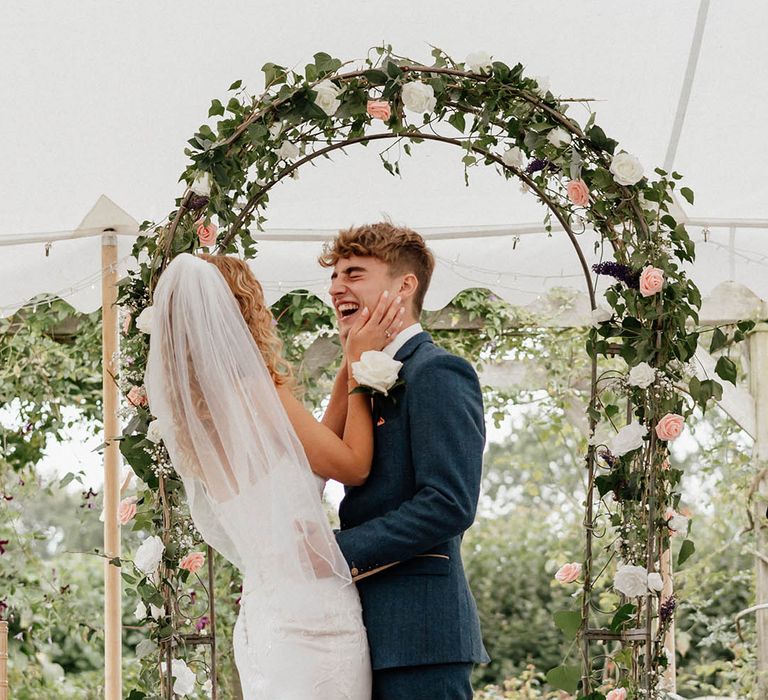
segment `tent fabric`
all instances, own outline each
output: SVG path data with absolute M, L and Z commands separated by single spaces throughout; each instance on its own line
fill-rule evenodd
M 227 87 L 238 77 L 257 95 L 264 83 L 260 68 L 268 60 L 300 70 L 317 50 L 345 59 L 361 57 L 384 38 L 400 54 L 429 63 L 431 45 L 438 45 L 458 60 L 481 49 L 508 63 L 522 62 L 531 74 L 549 76 L 552 91 L 562 97 L 591 99 L 600 126 L 626 150 L 637 155 L 649 173 L 673 153 L 672 165 L 696 193 L 695 205 L 683 205 L 699 255 L 693 277 L 707 296 L 719 288 L 720 305 L 734 299 L 758 314 L 768 296 L 768 186 L 763 175 L 763 116 L 768 110 L 768 82 L 756 79 L 755 67 L 768 64 L 768 47 L 761 33 L 768 20 L 768 6 L 756 0 L 745 0 L 737 9 L 724 3 L 652 1 L 636 4 L 486 2 L 464 9 L 429 0 L 417 4 L 396 0 L 382 7 L 339 0 L 331 17 L 322 5 L 289 0 L 266 11 L 262 4 L 236 0 L 224 12 L 199 0 L 180 6 L 137 0 L 129 5 L 112 1 L 53 7 L 8 0 L 0 33 L 5 48 L 4 89 L 12 98 L 0 106 L 0 124 L 6 133 L 24 133 L 4 144 L 4 161 L 14 166 L 0 169 L 0 314 L 7 315 L 38 293 L 61 294 L 84 312 L 98 307 L 100 260 L 98 229 L 76 221 L 104 191 L 137 219 L 162 220 L 183 188 L 177 178 L 185 165 L 184 142 L 205 120 L 210 99 L 225 97 Z M 271 193 L 266 234 L 260 237 L 259 254 L 253 264 L 272 300 L 293 288 L 307 288 L 323 297 L 328 275 L 315 262 L 321 239 L 339 228 L 387 217 L 426 233 L 439 259 L 427 308 L 440 308 L 462 288 L 482 285 L 512 303 L 535 307 L 555 287 L 581 296 L 585 287 L 572 248 L 561 232 L 542 233 L 543 210 L 535 200 L 487 166 L 470 169 L 470 186 L 465 188 L 460 153 L 442 144 L 422 143 L 401 160 L 402 179 L 389 176 L 381 166 L 377 148 L 359 146 L 302 169 L 300 179 L 284 182 Z M 128 234 L 139 226 L 117 216 L 121 260 L 130 246 Z M 570 113 L 583 124 L 589 115 L 583 104 L 573 103 Z M 583 314 L 583 295 L 573 304 Z M 55 239 L 45 257 L 45 240 Z M 582 246 L 593 262 L 591 244 Z

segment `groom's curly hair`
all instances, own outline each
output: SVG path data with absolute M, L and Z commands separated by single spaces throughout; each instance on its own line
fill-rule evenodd
M 374 257 L 388 264 L 392 276 L 411 272 L 417 277 L 418 285 L 413 297 L 414 306 L 417 316 L 422 311 L 424 297 L 428 289 L 435 265 L 434 257 L 420 234 L 408 228 L 394 225 L 389 220 L 342 230 L 331 242 L 326 243 L 319 259 L 320 265 L 327 268 L 334 267 L 339 260 L 354 255 L 364 257 Z

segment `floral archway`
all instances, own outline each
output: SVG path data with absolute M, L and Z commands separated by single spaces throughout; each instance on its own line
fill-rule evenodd
M 681 267 L 695 258 L 686 228 L 669 213 L 674 191 L 691 202 L 694 193 L 678 184 L 682 176 L 658 170 L 649 176 L 636 157 L 624 151 L 596 125 L 594 112 L 583 126 L 567 114 L 572 101 L 558 99 L 543 82 L 484 54 L 471 55 L 463 65 L 435 48 L 431 67 L 419 64 L 384 47 L 373 49 L 365 60 L 345 63 L 320 52 L 301 74 L 273 64 L 264 65 L 266 89 L 259 97 L 249 97 L 239 80 L 232 84 L 228 101 L 213 100 L 208 116 L 219 118 L 214 128 L 204 124 L 189 142 L 190 165 L 181 176 L 189 185 L 164 223 L 146 225 L 134 251 L 140 269 L 119 291 L 126 318 L 121 385 L 135 414 L 122 440 L 122 454 L 147 486 L 127 509 L 137 526 L 152 532 L 134 558 L 134 571 L 122 574 L 141 600 L 137 613 L 151 629 L 142 651 L 142 686 L 127 697 L 144 698 L 162 677 L 163 697 L 193 689 L 195 682 L 209 682 L 216 697 L 215 638 L 198 621 L 213 617 L 212 583 L 215 573 L 208 550 L 205 589 L 212 594 L 202 607 L 185 592 L 188 579 L 203 573 L 203 549 L 183 506 L 183 492 L 156 431 L 142 385 L 149 338 L 152 290 L 172 256 L 205 248 L 253 257 L 272 188 L 306 164 L 350 146 L 386 142 L 401 144 L 404 153 L 425 140 L 458 148 L 463 169 L 491 165 L 505 178 L 519 180 L 523 189 L 547 207 L 547 222 L 557 219 L 581 264 L 596 323 L 587 331 L 586 348 L 592 363 L 588 419 L 592 438 L 584 458 L 588 487 L 585 498 L 583 559 L 562 567 L 557 578 L 565 585 L 581 584 L 580 604 L 555 614 L 555 622 L 572 643 L 564 661 L 547 675 L 552 686 L 595 700 L 625 687 L 630 696 L 656 697 L 667 660 L 663 641 L 673 619 L 675 601 L 668 590 L 669 569 L 661 566 L 674 535 L 683 538 L 678 565 L 693 553 L 689 520 L 676 512 L 681 472 L 670 465 L 668 447 L 697 405 L 704 408 L 723 391 L 716 380 L 696 380 L 685 366 L 697 348 L 700 295 Z M 605 261 L 591 271 L 580 248 L 580 234 L 588 227 L 599 233 Z M 388 172 L 399 174 L 398 153 L 388 148 L 378 154 Z M 595 292 L 596 274 L 614 278 L 601 305 Z M 721 378 L 734 381 L 736 370 L 730 359 L 721 358 L 716 369 Z M 182 658 L 198 644 L 209 645 L 211 660 Z M 599 677 L 609 658 L 615 672 L 607 686 Z M 728 339 L 717 330 L 712 343 L 720 348 Z M 733 340 L 739 340 L 749 327 L 741 325 Z M 609 654 L 602 643 L 615 642 Z

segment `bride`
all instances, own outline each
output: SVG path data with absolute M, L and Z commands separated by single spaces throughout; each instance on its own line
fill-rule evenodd
M 171 262 L 158 283 L 154 297 L 154 316 L 146 380 L 149 401 L 173 464 L 182 479 L 193 520 L 206 541 L 237 566 L 243 574 L 243 593 L 234 634 L 235 657 L 245 700 L 370 700 L 371 676 L 368 647 L 357 592 L 322 508 L 321 495 L 326 478 L 352 485 L 363 484 L 370 470 L 373 448 L 373 430 L 368 395 L 351 393 L 341 437 L 313 417 L 295 397 L 291 368 L 280 356 L 281 345 L 260 285 L 244 262 L 232 257 L 181 254 Z M 362 317 L 345 339 L 345 362 L 356 362 L 363 350 L 383 348 L 398 330 L 400 304 L 382 297 L 376 309 Z M 356 386 L 350 370 L 350 390 Z

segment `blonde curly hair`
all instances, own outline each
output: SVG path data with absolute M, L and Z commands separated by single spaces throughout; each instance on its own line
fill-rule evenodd
M 296 385 L 293 369 L 283 356 L 283 342 L 276 333 L 274 318 L 265 301 L 262 287 L 247 264 L 238 258 L 220 255 L 200 254 L 201 259 L 215 266 L 222 274 L 237 302 L 246 324 L 260 351 L 270 375 L 277 386 L 286 385 L 295 391 Z

